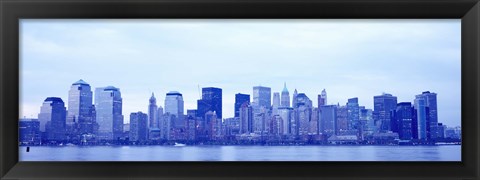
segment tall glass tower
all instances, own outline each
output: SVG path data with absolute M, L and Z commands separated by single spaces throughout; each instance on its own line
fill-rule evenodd
M 138 141 L 136 142 L 146 141 L 148 137 L 148 125 L 147 127 L 148 122 L 147 118 L 147 114 L 140 112 L 136 112 L 138 113 L 131 113 L 130 116 L 130 124 L 129 141 Z
M 276 92 L 273 95 L 272 111 L 272 115 L 278 115 L 278 109 L 280 106 L 280 93 Z
M 418 96 L 422 96 L 425 99 L 426 107 L 428 107 L 429 113 L 428 111 L 428 116 L 429 120 L 428 127 L 429 131 L 427 135 L 429 139 L 434 139 L 438 138 L 439 134 L 438 129 L 437 131 L 438 123 L 437 104 L 437 94 L 432 92 L 426 91 L 424 92 Z
M 157 110 L 158 112 L 158 108 L 156 102 L 156 98 L 154 97 L 154 93 L 152 93 L 152 95 L 149 100 L 148 113 L 148 119 L 149 119 L 148 123 L 148 127 L 151 129 L 155 128 L 159 128 L 158 115 Z
M 166 94 L 164 112 L 165 114 L 169 113 L 168 114 L 175 117 L 173 117 L 174 126 L 177 127 L 183 127 L 184 125 L 183 121 L 184 109 L 184 103 L 182 94 L 177 91 L 171 91 Z
M 402 102 L 397 104 L 397 107 L 393 116 L 392 117 L 392 130 L 393 132 L 397 132 L 399 134 L 399 138 L 403 140 L 411 140 L 413 136 L 412 137 L 412 132 L 413 128 L 412 124 L 414 116 L 414 108 L 413 108 L 411 103 L 409 102 Z
M 250 104 L 250 95 L 246 94 L 237 93 L 236 95 L 235 93 L 235 103 L 234 110 L 235 114 L 234 114 L 235 116 L 233 117 L 239 117 L 239 110 L 242 104 L 246 102 L 249 104 Z
M 348 116 L 348 129 L 351 130 L 360 130 L 360 116 L 358 98 L 356 97 L 354 98 L 352 98 L 348 99 L 347 105 L 348 113 L 347 118 Z
M 391 130 L 390 123 L 391 111 L 396 109 L 397 103 L 397 97 L 390 94 L 384 93 L 383 94 L 378 96 L 374 96 L 374 106 L 373 117 L 375 121 L 375 125 L 377 126 L 377 131 L 382 132 L 390 131 Z
M 214 87 L 205 87 L 207 88 L 202 88 L 202 99 L 203 103 L 199 105 L 204 106 L 198 108 L 198 113 L 202 113 L 202 117 L 204 116 L 206 112 L 211 111 L 216 113 L 217 118 L 222 119 L 222 89 Z
M 289 92 L 286 86 L 286 83 L 284 83 L 284 87 L 281 93 L 281 107 L 290 107 L 290 99 Z
M 69 89 L 68 104 L 67 125 L 72 126 L 75 124 L 78 124 L 78 130 L 80 134 L 87 133 L 94 133 L 94 117 L 92 117 L 92 95 L 91 86 L 87 83 L 81 79 L 80 80 L 72 84 L 70 90 Z
M 97 138 L 101 140 L 117 140 L 123 136 L 123 128 L 124 118 L 122 114 L 122 99 L 120 89 L 112 86 L 96 88 L 95 93 L 96 120 L 99 126 Z
M 40 130 L 47 132 L 47 139 L 51 141 L 61 141 L 65 140 L 66 114 L 66 108 L 64 103 L 62 99 L 58 97 L 47 97 L 44 101 L 41 107 L 40 112 L 38 116 L 38 120 L 40 121 Z
M 429 137 L 427 133 L 429 128 L 428 126 L 429 112 L 429 108 L 427 107 L 427 103 L 425 97 L 421 95 L 416 95 L 416 97 L 414 100 L 414 106 L 416 113 L 416 132 L 412 134 L 417 137 L 415 138 L 425 140 Z
M 266 109 L 270 109 L 271 107 L 271 96 L 272 98 L 271 92 L 271 88 L 269 87 L 258 86 L 254 86 L 253 89 L 253 101 L 252 105 L 254 105 L 260 107 L 265 107 Z

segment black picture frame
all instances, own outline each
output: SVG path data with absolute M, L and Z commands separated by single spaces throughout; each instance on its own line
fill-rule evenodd
M 160 178 L 195 179 L 229 178 L 236 179 L 394 179 L 479 179 L 480 145 L 479 101 L 480 37 L 480 4 L 478 0 L 144 0 L 140 1 L 128 0 L 37 0 L 0 0 L 1 33 L 0 66 L 0 179 L 94 179 L 101 178 L 124 179 Z M 461 19 L 461 47 L 461 63 L 462 143 L 462 162 L 170 162 L 166 163 L 156 162 L 18 162 L 19 62 L 19 18 L 58 18 L 62 19 L 105 18 L 226 18 L 265 18 L 280 19 L 344 18 L 353 19 L 363 18 L 384 19 L 403 19 L 452 18 Z

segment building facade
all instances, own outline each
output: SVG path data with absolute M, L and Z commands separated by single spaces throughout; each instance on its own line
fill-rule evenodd
M 122 114 L 122 99 L 120 89 L 112 86 L 96 88 L 95 93 L 96 120 L 99 126 L 98 131 L 97 138 L 100 140 L 118 140 L 122 138 L 123 130 L 124 118 Z
M 239 110 L 242 104 L 246 102 L 249 104 L 250 104 L 250 95 L 246 94 L 237 93 L 236 95 L 235 93 L 235 101 L 234 110 L 235 112 L 234 117 L 239 117 Z
M 53 141 L 60 142 L 66 140 L 66 116 L 67 114 L 65 105 L 62 99 L 58 97 L 47 97 L 44 101 L 41 107 L 40 114 L 39 112 L 38 118 L 41 131 L 43 125 L 44 130 L 47 135 L 46 139 L 49 141 Z
M 131 113 L 130 116 L 130 124 L 129 141 L 140 142 L 149 140 L 148 139 L 148 134 L 149 130 L 148 125 L 148 118 L 147 114 L 141 112 L 137 112 L 135 113 Z
M 387 132 L 391 130 L 390 123 L 390 116 L 391 111 L 396 109 L 397 103 L 397 97 L 390 94 L 384 93 L 383 94 L 378 96 L 374 96 L 374 106 L 373 117 L 375 121 L 375 125 L 377 126 L 377 132 Z
M 271 107 L 271 96 L 272 98 L 271 92 L 271 88 L 269 87 L 258 86 L 254 86 L 253 89 L 253 100 L 252 104 L 253 106 L 264 107 L 267 109 L 270 109 Z

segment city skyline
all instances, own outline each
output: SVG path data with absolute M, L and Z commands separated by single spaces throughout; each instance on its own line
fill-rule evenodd
M 282 92 L 285 81 L 291 96 L 295 89 L 306 94 L 314 103 L 323 89 L 327 91 L 329 104 L 346 104 L 348 99 L 358 97 L 359 104 L 373 110 L 373 97 L 383 92 L 392 94 L 398 97 L 398 102 L 413 102 L 416 95 L 424 91 L 438 92 L 438 121 L 450 126 L 460 126 L 460 22 L 456 20 L 428 20 L 396 21 L 392 23 L 388 21 L 321 21 L 259 21 L 263 23 L 244 21 L 202 21 L 189 20 L 183 21 L 126 21 L 102 20 L 96 21 L 22 20 L 21 75 L 21 111 L 19 116 L 36 117 L 43 101 L 47 96 L 60 97 L 66 102 L 70 85 L 79 78 L 85 80 L 94 88 L 112 85 L 120 89 L 124 103 L 123 112 L 126 123 L 130 113 L 141 111 L 147 114 L 149 101 L 152 91 L 157 99 L 157 105 L 164 107 L 165 94 L 171 91 L 178 91 L 183 94 L 185 104 L 184 113 L 189 109 L 197 109 L 197 100 L 201 99 L 200 87 L 218 87 L 222 89 L 223 96 L 222 100 L 223 118 L 234 117 L 234 99 L 236 93 L 249 94 L 252 102 L 252 86 L 260 86 L 271 87 L 271 93 Z M 162 36 L 150 33 L 145 36 L 134 34 L 145 31 L 134 32 L 129 26 L 149 27 L 169 35 Z M 361 43 L 379 44 L 390 42 L 399 42 L 386 48 L 378 45 L 374 48 L 368 49 L 357 47 Z M 354 39 L 336 42 L 343 39 L 338 32 L 326 31 L 327 27 L 340 29 L 345 36 L 350 36 Z M 268 31 L 270 27 L 288 27 L 295 30 L 276 32 Z M 168 42 L 167 46 L 145 40 L 148 36 Z M 372 35 L 382 31 L 366 32 L 376 27 L 386 31 L 377 36 Z M 89 47 L 86 43 L 103 50 L 108 50 L 102 54 Z M 404 32 L 411 36 L 411 40 L 405 40 L 399 37 Z M 72 66 L 85 64 L 93 68 L 68 68 Z M 225 48 L 219 49 L 225 42 L 225 37 L 231 43 Z M 252 68 L 252 62 L 264 62 L 257 68 Z M 386 37 L 389 32 L 398 32 L 399 36 Z M 374 67 L 396 67 L 401 70 L 382 69 Z M 348 27 L 352 27 L 356 33 L 347 34 Z M 295 39 L 291 40 L 277 36 L 283 34 Z M 61 33 L 67 29 L 76 36 Z M 412 65 L 406 66 L 410 62 L 417 62 L 420 67 Z M 234 28 L 227 28 L 220 25 L 228 23 Z M 189 39 L 183 36 L 190 34 L 197 39 Z M 237 29 L 234 37 L 228 30 Z M 112 64 L 115 68 L 101 72 Z M 396 57 L 396 60 L 384 60 L 388 57 Z M 207 35 L 212 38 L 200 38 L 200 35 Z M 250 48 L 250 43 L 261 44 Z M 372 36 L 383 40 L 371 40 Z M 36 92 L 26 93 L 35 88 Z M 219 33 L 214 36 L 210 31 Z M 415 55 L 406 53 L 415 51 Z M 105 73 L 113 77 L 104 77 Z M 187 39 L 194 42 L 188 44 Z M 156 47 L 160 47 L 158 51 L 154 51 Z M 325 52 L 322 48 L 333 52 Z M 400 27 L 392 29 L 393 25 Z M 47 64 L 54 63 L 56 67 Z M 432 41 L 426 43 L 421 40 Z M 77 48 L 78 52 L 70 48 Z M 437 71 L 423 71 L 434 69 Z

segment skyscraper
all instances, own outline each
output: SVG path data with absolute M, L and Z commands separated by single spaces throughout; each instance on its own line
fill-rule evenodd
M 67 118 L 66 122 L 70 132 L 77 130 L 79 134 L 90 133 L 94 133 L 94 125 L 93 116 L 91 113 L 92 109 L 92 93 L 90 85 L 81 79 L 80 80 L 72 84 L 68 94 L 68 107 Z M 75 125 L 78 124 L 78 129 L 73 129 L 77 126 Z
M 209 111 L 215 111 L 217 116 L 217 118 L 221 119 L 222 117 L 222 89 L 214 87 L 208 87 L 206 88 L 202 88 L 202 99 L 197 101 L 197 109 L 198 117 L 200 117 L 204 118 L 206 113 Z
M 112 86 L 109 86 L 97 88 L 96 87 L 95 94 L 96 120 L 99 126 L 97 138 L 101 140 L 116 140 L 122 137 L 123 131 L 124 118 L 122 114 L 122 99 L 120 89 Z
M 158 114 L 158 108 L 156 102 L 156 98 L 154 97 L 154 93 L 152 93 L 152 95 L 150 99 L 149 98 L 148 115 L 148 119 L 149 119 L 148 123 L 148 127 L 151 129 L 155 128 L 159 128 L 159 124 L 158 119 L 159 121 Z
M 320 107 L 324 105 L 327 105 L 327 96 L 326 91 L 324 88 L 319 96 L 318 94 L 318 107 Z
M 284 83 L 284 87 L 281 93 L 281 107 L 290 107 L 290 99 L 289 92 L 286 86 L 286 83 Z
M 273 95 L 272 113 L 272 115 L 278 115 L 278 109 L 280 106 L 280 93 L 276 92 Z
M 346 106 L 337 106 L 336 113 L 336 129 L 335 131 L 337 135 L 351 135 L 347 133 L 349 129 L 348 109 L 348 107 Z
M 354 98 L 352 98 L 348 99 L 347 105 L 348 113 L 348 129 L 351 130 L 359 130 L 361 129 L 359 120 L 360 122 L 359 115 L 360 115 L 359 108 L 358 98 L 356 97 Z
M 332 135 L 336 134 L 337 124 L 337 119 L 336 121 L 337 115 L 336 116 L 337 106 L 335 105 L 325 105 L 320 107 L 320 112 L 321 110 L 320 117 L 320 122 L 319 131 L 323 134 L 327 135 L 327 137 Z
M 400 139 L 405 140 L 411 140 L 413 136 L 412 135 L 412 124 L 414 116 L 414 108 L 413 108 L 411 103 L 409 102 L 402 102 L 397 104 L 397 108 L 393 111 L 392 115 L 391 124 L 392 131 L 398 133 Z
M 253 116 L 252 107 L 246 102 L 244 102 L 241 106 L 239 110 L 239 126 L 239 133 L 241 134 L 245 133 L 249 133 L 253 132 Z
M 297 107 L 297 103 L 296 105 L 297 101 L 297 96 L 298 94 L 297 89 L 295 89 L 293 94 L 292 101 L 292 107 L 295 108 Z
M 175 121 L 174 122 L 175 127 L 183 127 L 184 125 L 183 121 L 184 107 L 184 103 L 182 94 L 176 91 L 171 91 L 166 94 L 164 111 L 165 115 L 167 113 L 170 115 L 174 116 Z
M 239 117 L 239 110 L 242 104 L 246 102 L 249 104 L 250 104 L 250 95 L 246 94 L 237 93 L 235 96 L 235 102 L 234 111 L 235 113 L 234 117 Z
M 259 86 L 254 86 L 253 89 L 253 101 L 252 106 L 265 107 L 266 109 L 270 109 L 271 107 L 271 88 L 267 87 Z
M 58 97 L 47 97 L 44 101 L 41 107 L 40 114 L 39 112 L 38 118 L 40 122 L 40 130 L 44 129 L 47 134 L 47 139 L 51 141 L 61 141 L 65 140 L 66 116 L 66 108 L 64 103 L 62 99 Z
M 141 112 L 137 112 L 135 113 L 131 113 L 130 116 L 130 125 L 129 140 L 132 141 L 146 141 L 148 138 L 148 121 L 147 114 Z
M 394 96 L 390 94 L 383 93 L 383 94 L 378 96 L 374 96 L 374 108 L 373 115 L 377 129 L 378 132 L 384 132 L 389 131 L 391 130 L 390 125 L 390 113 L 391 111 L 396 109 L 397 103 L 397 97 Z
M 293 109 L 294 108 L 288 107 L 281 107 L 278 109 L 279 113 L 279 114 L 282 119 L 282 124 L 283 122 L 282 128 L 283 126 L 283 131 L 282 131 L 284 135 L 290 134 L 291 132 L 290 128 L 291 116 Z
M 297 93 L 299 94 L 295 95 L 294 102 L 295 106 L 292 108 L 297 108 L 301 106 L 305 106 L 309 108 L 312 108 L 312 102 L 305 93 Z
M 365 107 L 361 106 L 360 109 L 360 118 L 359 116 L 362 125 L 364 126 L 363 130 L 365 134 L 373 134 L 376 130 L 375 122 L 374 122 L 372 114 L 372 109 L 365 109 Z
M 417 95 L 415 99 L 414 100 L 414 106 L 416 113 L 416 117 L 415 122 L 417 123 L 413 126 L 415 127 L 416 125 L 416 132 L 413 133 L 414 138 L 425 140 L 428 138 L 429 122 L 428 124 L 429 118 L 429 109 L 427 106 L 426 98 L 425 97 L 421 95 Z
M 432 93 L 428 91 L 424 91 L 426 92 L 422 92 L 422 94 L 418 95 L 424 97 L 426 105 L 426 108 L 427 106 L 429 111 L 428 114 L 429 123 L 428 126 L 429 131 L 427 134 L 428 138 L 431 139 L 436 139 L 439 135 L 439 133 L 437 129 L 438 125 L 437 103 L 437 94 L 432 92 Z

